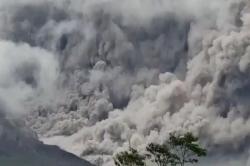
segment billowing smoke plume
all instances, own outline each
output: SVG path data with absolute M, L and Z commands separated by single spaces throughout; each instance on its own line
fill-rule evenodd
M 50 0 L 33 1 L 29 0 L 0 0 L 0 62 L 1 66 L 0 77 L 0 99 L 12 114 L 18 113 L 26 113 L 22 117 L 26 119 L 27 125 L 33 129 L 45 143 L 58 145 L 65 149 L 93 162 L 98 161 L 105 165 L 112 165 L 112 155 L 121 148 L 127 147 L 130 140 L 132 146 L 142 148 L 149 142 L 163 142 L 168 136 L 170 132 L 176 131 L 180 133 L 190 131 L 201 138 L 201 142 L 209 149 L 209 159 L 202 164 L 213 163 L 213 165 L 232 164 L 249 165 L 250 114 L 249 112 L 250 88 L 250 3 L 246 0 L 141 0 L 58 0 L 54 1 Z

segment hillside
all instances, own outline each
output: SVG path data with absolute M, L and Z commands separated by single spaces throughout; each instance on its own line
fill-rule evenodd
M 91 164 L 73 155 L 62 150 L 56 146 L 52 146 L 46 145 L 37 140 L 35 134 L 34 134 L 24 127 L 18 128 L 17 127 L 23 125 L 18 121 L 11 121 L 2 118 L 0 121 L 0 165 L 3 166 L 62 166 L 91 166 Z

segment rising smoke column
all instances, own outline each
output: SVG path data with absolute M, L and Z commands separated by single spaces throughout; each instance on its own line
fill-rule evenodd
M 248 108 L 249 70 L 249 24 L 249 2 L 242 0 L 212 0 L 206 3 L 204 0 L 178 1 L 129 0 L 125 1 L 111 0 L 98 1 L 94 0 L 50 1 L 49 0 L 36 2 L 28 0 L 22 0 L 19 2 L 1 1 L 1 14 L 0 34 L 2 41 L 11 47 L 10 51 L 20 49 L 12 55 L 16 57 L 23 47 L 33 50 L 42 55 L 34 55 L 32 51 L 25 54 L 28 61 L 34 57 L 40 59 L 15 75 L 28 90 L 22 91 L 21 97 L 13 101 L 31 112 L 27 116 L 27 123 L 46 143 L 59 145 L 63 148 L 93 162 L 99 157 L 103 158 L 103 165 L 112 165 L 111 155 L 121 148 L 127 147 L 129 139 L 132 146 L 142 149 L 149 142 L 163 142 L 171 131 L 183 132 L 190 131 L 200 137 L 211 153 L 212 158 L 220 155 L 224 158 L 243 152 L 242 166 L 247 164 L 250 128 Z M 2 96 L 7 106 L 12 104 L 6 96 Z M 14 85 L 5 93 L 10 94 L 18 86 Z M 28 103 L 19 99 L 28 96 L 30 100 Z M 9 64 L 6 68 L 12 68 L 12 61 L 8 60 Z M 49 68 L 43 67 L 44 60 Z M 14 58 L 23 61 L 24 57 Z M 21 66 L 29 66 L 21 63 Z M 11 81 L 3 79 L 7 83 Z M 33 99 L 39 97 L 38 101 Z M 41 75 L 37 73 L 47 73 Z

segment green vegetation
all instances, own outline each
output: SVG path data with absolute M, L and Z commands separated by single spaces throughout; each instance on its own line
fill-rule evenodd
M 129 151 L 125 151 L 117 154 L 116 155 L 114 159 L 115 163 L 115 165 L 120 166 L 145 166 L 145 160 L 146 158 L 142 155 L 139 154 L 138 151 L 132 148 L 130 148 Z
M 206 151 L 204 148 L 200 147 L 198 143 L 197 144 L 198 138 L 192 135 L 194 134 L 191 133 L 187 133 L 181 136 L 178 136 L 174 134 L 170 134 L 170 138 L 163 144 L 157 144 L 153 143 L 149 144 L 146 148 L 146 153 L 144 154 L 139 154 L 137 150 L 130 147 L 128 151 L 121 152 L 115 155 L 114 157 L 114 161 L 116 166 L 146 166 L 147 161 L 150 161 L 154 163 L 158 166 L 183 166 L 188 163 L 193 164 L 199 162 L 198 158 L 204 156 L 206 156 Z

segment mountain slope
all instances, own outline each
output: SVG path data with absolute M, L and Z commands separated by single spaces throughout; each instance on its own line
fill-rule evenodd
M 24 126 L 18 121 L 12 120 L 12 121 L 5 119 L 0 119 L 0 165 L 9 166 L 68 166 L 92 166 L 90 163 L 77 157 L 72 154 L 65 152 L 56 146 L 52 146 L 46 145 L 37 140 L 35 134 L 34 134 L 24 127 L 19 126 Z

